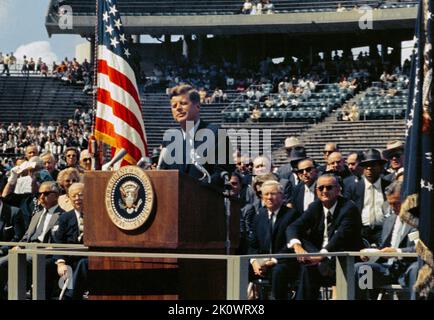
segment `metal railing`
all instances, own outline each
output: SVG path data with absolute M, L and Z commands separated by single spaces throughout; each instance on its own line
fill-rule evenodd
M 336 299 L 341 300 L 353 300 L 355 296 L 355 275 L 354 271 L 355 257 L 363 256 L 370 257 L 397 257 L 402 258 L 417 257 L 417 253 L 391 253 L 369 252 L 362 253 L 358 252 L 343 252 L 296 254 L 252 255 L 233 255 L 166 253 L 144 253 L 130 252 L 88 251 L 88 247 L 81 245 L 49 244 L 36 243 L 14 243 L 0 242 L 0 245 L 17 245 L 25 247 L 9 251 L 8 290 L 8 300 L 22 300 L 26 298 L 26 256 L 31 255 L 33 260 L 32 271 L 32 300 L 45 300 L 45 256 L 54 254 L 74 256 L 101 257 L 160 258 L 206 260 L 226 260 L 227 264 L 226 289 L 226 300 L 247 300 L 248 274 L 250 258 L 294 258 L 306 256 L 336 257 Z M 37 247 L 44 247 L 42 250 Z

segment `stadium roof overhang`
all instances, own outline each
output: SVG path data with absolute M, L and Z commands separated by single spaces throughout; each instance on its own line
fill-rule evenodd
M 360 32 L 370 23 L 365 21 L 369 14 L 362 14 L 355 10 L 343 12 L 330 12 L 296 13 L 265 15 L 223 15 L 191 16 L 134 16 L 124 15 L 122 19 L 126 33 L 131 34 L 147 34 L 152 35 L 175 34 L 207 34 L 222 35 L 282 33 L 286 34 L 303 35 L 301 34 L 341 33 Z M 414 30 L 417 13 L 417 7 L 410 8 L 372 10 L 372 30 Z M 71 29 L 61 29 L 54 18 L 47 16 L 46 21 L 47 34 L 78 34 L 87 38 L 94 34 L 96 16 L 73 16 Z

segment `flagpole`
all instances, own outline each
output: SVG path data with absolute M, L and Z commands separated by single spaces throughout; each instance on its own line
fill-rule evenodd
M 95 162 L 94 163 L 94 170 L 100 170 L 102 163 L 102 148 L 103 146 L 101 142 L 96 140 L 94 134 L 96 119 L 97 97 L 97 91 L 94 89 L 97 88 L 97 80 L 98 58 L 98 48 L 99 38 L 98 40 L 99 16 L 98 12 L 99 10 L 99 0 L 96 0 L 95 14 L 96 20 L 95 24 L 94 51 L 93 53 L 94 57 L 93 62 L 94 60 L 93 67 L 93 88 L 92 92 L 93 96 L 92 105 L 92 113 L 93 117 L 92 122 L 92 135 L 91 139 L 92 151 L 94 155 Z

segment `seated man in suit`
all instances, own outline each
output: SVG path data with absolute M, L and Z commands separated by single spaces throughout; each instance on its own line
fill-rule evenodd
M 15 207 L 12 207 L 2 201 L 2 199 L 0 196 L 0 241 L 9 242 L 18 242 L 22 237 L 25 231 L 24 221 L 22 213 L 20 209 Z M 9 250 L 9 246 L 0 246 L 0 256 L 7 255 L 7 251 Z
M 295 208 L 299 213 L 303 213 L 314 200 L 317 199 L 315 191 L 316 183 L 318 175 L 318 171 L 315 163 L 313 159 L 307 158 L 307 159 L 299 161 L 297 165 L 297 174 L 301 182 L 295 188 L 293 192 L 292 197 L 290 202 L 293 208 Z
M 84 183 L 73 183 L 68 190 L 68 195 L 72 202 L 74 210 L 63 213 L 59 219 L 59 227 L 54 236 L 55 242 L 60 243 L 83 243 L 83 213 Z M 85 290 L 87 287 L 87 269 L 88 259 L 77 256 L 63 256 L 57 255 L 52 258 L 57 266 L 57 273 L 60 277 L 69 278 L 72 283 L 72 289 L 66 291 L 65 296 L 70 299 L 81 299 Z M 68 274 L 68 270 L 72 270 L 72 274 Z
M 60 187 L 55 181 L 48 181 L 41 184 L 39 188 L 39 201 L 42 205 L 43 209 L 35 214 L 32 218 L 29 226 L 20 242 L 29 242 L 52 243 L 53 242 L 53 235 L 59 227 L 58 222 L 59 217 L 63 211 L 58 205 L 58 200 L 60 192 Z M 7 282 L 8 270 L 8 256 L 0 258 L 0 298 L 6 298 L 6 292 L 3 290 Z M 53 278 L 50 277 L 53 273 L 54 264 L 51 256 L 46 256 L 46 268 L 47 272 L 46 281 L 46 292 L 48 298 L 51 293 Z M 32 265 L 32 257 L 28 254 L 27 261 L 27 272 L 30 280 L 32 272 L 31 263 Z M 10 250 L 15 250 L 19 248 L 13 248 Z
M 189 85 L 183 84 L 172 88 L 169 95 L 172 114 L 175 121 L 179 123 L 181 127 L 180 129 L 170 129 L 165 132 L 163 146 L 160 157 L 160 169 L 176 169 L 183 173 L 195 178 L 204 183 L 210 183 L 222 187 L 224 186 L 224 180 L 221 175 L 223 171 L 230 173 L 236 169 L 232 158 L 233 151 L 227 135 L 222 133 L 217 125 L 210 124 L 200 119 L 200 97 L 198 91 Z
M 283 187 L 276 181 L 265 181 L 261 188 L 262 199 L 265 205 L 255 218 L 254 224 L 253 235 L 249 247 L 249 254 L 289 253 L 286 243 L 286 238 L 285 234 L 287 227 L 297 219 L 298 213 L 294 210 L 283 205 Z M 290 276 L 296 274 L 297 265 L 294 259 L 272 259 L 252 259 L 251 263 L 255 276 L 260 277 L 271 276 L 272 292 L 274 299 L 288 299 L 288 284 L 290 280 Z
M 371 298 L 375 299 L 378 287 L 384 285 L 398 283 L 409 288 L 409 299 L 414 299 L 415 297 L 413 286 L 416 280 L 417 272 L 414 263 L 415 258 L 404 258 L 400 259 L 388 257 L 382 259 L 378 262 L 364 262 L 356 263 L 355 268 L 355 277 L 356 299 L 365 299 L 368 294 Z M 417 234 L 417 229 L 402 221 L 398 216 L 401 208 L 401 192 L 402 182 L 396 181 L 386 188 L 386 196 L 393 213 L 384 220 L 380 248 L 380 252 L 388 253 L 401 252 L 415 252 L 415 244 L 411 236 Z M 369 267 L 372 271 L 373 277 L 373 290 L 364 289 L 360 288 L 359 283 L 364 274 L 365 267 Z M 370 260 L 366 257 L 362 257 L 363 261 Z
M 360 231 L 361 225 L 360 214 L 354 204 L 346 199 L 339 196 L 341 191 L 340 185 L 336 176 L 330 174 L 326 174 L 318 177 L 316 189 L 318 200 L 314 201 L 308 208 L 294 223 L 290 224 L 287 230 L 288 248 L 293 248 L 295 253 L 300 254 L 311 252 L 318 252 L 323 253 L 341 251 L 349 251 L 360 250 L 362 246 L 362 240 L 360 236 Z M 297 294 L 297 299 L 307 300 L 314 300 L 318 299 L 319 289 L 322 283 L 330 285 L 334 284 L 334 269 L 335 271 L 334 261 L 326 257 L 317 257 L 302 257 L 298 258 L 301 267 L 300 282 Z
M 384 221 L 383 206 L 386 201 L 384 191 L 390 182 L 381 177 L 383 167 L 386 162 L 381 156 L 381 153 L 375 149 L 369 149 L 364 154 L 364 160 L 359 164 L 363 169 L 363 176 L 357 183 L 354 181 L 344 185 L 344 197 L 354 201 L 361 214 L 362 222 L 362 237 L 366 239 L 371 245 L 379 246 L 381 239 L 382 226 Z

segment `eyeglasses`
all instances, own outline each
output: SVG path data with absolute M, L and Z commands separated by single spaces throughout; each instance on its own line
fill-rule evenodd
M 37 195 L 39 197 L 43 195 L 45 196 L 43 197 L 48 197 L 49 195 L 53 193 L 58 193 L 54 191 L 46 191 L 44 192 L 38 192 Z
M 318 186 L 317 189 L 322 192 L 325 188 L 328 191 L 330 191 L 336 186 L 332 185 L 321 185 L 323 186 Z
M 297 173 L 306 173 L 304 172 L 309 173 L 315 168 L 313 167 L 308 167 L 306 168 L 297 170 Z
M 91 162 L 91 158 L 84 158 L 83 161 L 86 162 Z
M 326 154 L 330 154 L 334 152 L 335 151 L 330 151 L 324 150 L 323 153 Z

